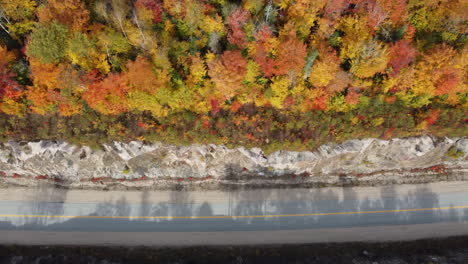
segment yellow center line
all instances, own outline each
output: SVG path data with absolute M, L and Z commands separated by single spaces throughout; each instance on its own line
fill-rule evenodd
M 291 217 L 318 216 L 344 215 L 363 214 L 395 213 L 439 210 L 460 209 L 468 209 L 468 205 L 464 206 L 437 207 L 433 208 L 421 208 L 407 209 L 389 210 L 367 211 L 334 212 L 328 213 L 315 213 L 293 214 L 264 215 L 248 215 L 230 216 L 226 215 L 212 216 L 107 216 L 79 215 L 75 216 L 71 215 L 31 215 L 9 214 L 0 214 L 0 217 L 6 217 L 17 218 L 21 217 L 26 218 L 74 218 L 97 219 L 219 219 L 242 218 L 268 218 Z

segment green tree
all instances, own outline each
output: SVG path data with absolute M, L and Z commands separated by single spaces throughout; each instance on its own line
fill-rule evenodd
M 68 38 L 68 29 L 64 25 L 54 22 L 50 24 L 39 24 L 33 31 L 27 46 L 27 55 L 39 59 L 43 63 L 57 63 L 61 61 L 65 56 L 66 45 Z

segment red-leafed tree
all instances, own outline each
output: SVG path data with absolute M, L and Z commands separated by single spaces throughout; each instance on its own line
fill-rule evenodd
M 211 114 L 215 115 L 221 110 L 219 100 L 217 99 L 214 99 L 210 100 L 211 111 L 210 109 Z
M 5 87 L 13 85 L 12 84 L 14 75 L 13 74 L 8 67 L 11 61 L 15 59 L 14 55 L 5 48 L 0 45 L 0 58 L 1 56 L 0 63 L 0 99 L 4 96 L 5 92 Z
M 363 14 L 367 16 L 369 28 L 371 29 L 372 33 L 375 32 L 380 24 L 388 17 L 388 12 L 381 5 L 378 0 L 364 0 L 358 4 L 359 10 L 364 13 Z
M 440 76 L 435 82 L 435 95 L 441 95 L 448 94 L 454 90 L 455 90 L 455 88 L 460 82 L 459 74 L 457 74 L 457 70 L 453 68 L 444 68 L 444 69 L 437 71 L 436 70 L 436 74 Z
M 272 31 L 269 26 L 265 24 L 265 25 L 260 26 L 254 36 L 255 38 L 255 42 L 253 45 L 254 54 L 252 54 L 254 60 L 260 67 L 265 77 L 269 77 L 273 76 L 275 72 L 275 66 L 274 59 L 268 54 L 271 47 L 269 47 L 269 42 L 273 37 Z
M 439 117 L 440 111 L 439 109 L 435 110 L 431 110 L 428 115 L 426 119 L 425 120 L 427 125 L 432 125 L 436 123 Z
M 0 59 L 0 111 L 5 113 L 14 115 L 19 113 L 23 106 L 19 101 L 23 94 L 23 88 L 19 85 L 15 79 L 15 74 L 10 70 L 9 65 L 10 62 L 15 59 L 12 53 L 8 52 L 4 47 L 0 46 L 0 57 L 3 59 Z
M 152 19 L 154 23 L 157 23 L 162 22 L 162 11 L 163 13 L 162 3 L 154 0 L 137 0 L 135 4 L 136 9 L 137 8 L 143 8 L 151 11 L 152 13 Z
M 103 77 L 98 69 L 94 69 L 81 76 L 81 83 L 82 81 L 83 85 L 88 86 L 92 85 L 92 84 L 97 82 L 102 81 Z
M 359 103 L 359 95 L 356 91 L 355 89 L 349 89 L 347 94 L 345 98 L 346 103 L 351 105 L 355 105 Z
M 417 50 L 412 46 L 408 40 L 399 40 L 389 48 L 389 53 L 390 59 L 389 64 L 393 69 L 392 75 L 394 76 L 398 74 L 402 68 L 403 68 L 409 65 L 417 54 Z
M 244 48 L 246 43 L 247 39 L 246 33 L 244 32 L 243 27 L 246 22 L 247 21 L 249 16 L 247 12 L 243 9 L 241 8 L 237 8 L 239 9 L 234 10 L 227 19 L 227 23 L 229 27 L 228 40 L 230 44 L 238 46 L 240 48 Z
M 392 22 L 396 24 L 401 21 L 404 21 L 407 17 L 407 13 L 406 6 L 407 0 L 377 0 L 387 13 L 389 18 Z
M 347 9 L 350 3 L 350 0 L 328 0 L 326 5 L 325 8 L 325 15 L 329 17 L 334 18 L 339 17 L 343 11 Z

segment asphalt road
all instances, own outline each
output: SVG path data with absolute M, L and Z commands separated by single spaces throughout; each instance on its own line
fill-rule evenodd
M 468 181 L 422 185 L 405 185 L 389 187 L 254 190 L 230 192 L 182 192 L 178 191 L 132 192 L 108 192 L 53 189 L 48 188 L 28 189 L 0 189 L 0 243 L 41 244 L 169 245 L 267 243 L 296 243 L 333 241 L 393 240 L 468 234 Z

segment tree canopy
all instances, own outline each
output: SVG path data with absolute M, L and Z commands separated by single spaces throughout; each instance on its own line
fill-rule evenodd
M 372 104 L 411 109 L 411 114 L 422 116 L 438 111 L 438 119 L 445 115 L 441 109 L 460 109 L 466 112 L 467 100 L 466 68 L 468 63 L 466 42 L 467 24 L 464 0 L 431 1 L 405 0 L 240 0 L 54 0 L 42 1 L 20 0 L 16 1 L 0 0 L 0 113 L 11 116 L 23 116 L 31 113 L 44 116 L 55 115 L 70 117 L 93 113 L 108 116 L 131 114 L 149 115 L 161 124 L 166 117 L 200 115 L 207 122 L 229 112 L 239 125 L 259 121 L 245 120 L 241 115 L 258 111 L 271 111 L 293 116 L 304 116 L 317 111 L 330 118 L 337 114 L 348 114 L 355 124 L 362 123 Z M 390 125 L 380 119 L 371 123 L 377 126 Z M 413 123 L 414 131 L 423 127 Z M 271 121 L 280 127 L 270 129 L 280 131 L 282 126 Z M 210 126 L 211 133 L 217 130 Z

